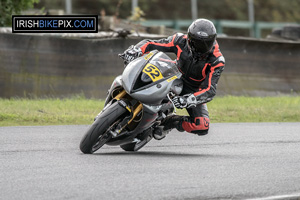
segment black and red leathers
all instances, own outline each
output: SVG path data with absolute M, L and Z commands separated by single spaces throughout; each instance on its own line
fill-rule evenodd
M 193 55 L 187 41 L 187 36 L 181 33 L 177 33 L 167 38 L 159 40 L 144 40 L 135 45 L 136 48 L 140 48 L 143 54 L 155 49 L 164 52 L 172 52 L 176 54 L 178 67 L 183 75 L 182 78 L 184 86 L 181 95 L 190 94 L 194 94 L 197 100 L 197 107 L 189 108 L 187 110 L 190 116 L 187 120 L 183 120 L 179 128 L 188 132 L 195 133 L 201 135 L 207 134 L 209 127 L 209 117 L 207 107 L 205 103 L 211 101 L 215 95 L 218 81 L 225 65 L 225 60 L 221 52 L 220 52 L 218 44 L 216 40 L 212 49 L 207 53 L 203 55 Z

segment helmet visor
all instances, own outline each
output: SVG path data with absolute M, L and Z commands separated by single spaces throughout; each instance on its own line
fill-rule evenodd
M 198 39 L 190 38 L 188 41 L 190 46 L 192 50 L 193 51 L 203 54 L 207 53 L 208 52 L 212 49 L 215 39 L 216 38 L 206 38 Z

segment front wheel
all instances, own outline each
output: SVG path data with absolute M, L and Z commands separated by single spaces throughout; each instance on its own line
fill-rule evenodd
M 126 113 L 126 109 L 119 105 L 117 101 L 111 105 L 104 111 L 100 114 L 96 120 L 87 131 L 82 139 L 80 143 L 80 149 L 83 153 L 87 154 L 91 154 L 93 153 L 102 147 L 105 143 L 111 139 L 111 135 L 108 130 L 110 130 L 110 128 L 116 124 L 115 122 L 122 118 L 123 114 Z

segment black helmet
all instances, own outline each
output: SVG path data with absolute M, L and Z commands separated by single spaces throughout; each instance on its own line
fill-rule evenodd
M 191 48 L 192 52 L 200 56 L 209 52 L 212 48 L 216 39 L 217 34 L 216 31 L 214 24 L 210 21 L 206 19 L 197 19 L 189 26 L 188 31 L 188 43 Z

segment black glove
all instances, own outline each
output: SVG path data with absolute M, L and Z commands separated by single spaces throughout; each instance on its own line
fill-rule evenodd
M 119 54 L 119 57 L 123 59 L 127 65 L 129 63 L 138 57 L 139 57 L 143 54 L 140 48 L 137 48 L 133 45 L 131 45 L 123 54 Z
M 177 96 L 172 99 L 173 103 L 174 103 L 175 107 L 180 109 L 187 108 L 196 107 L 197 103 L 196 97 L 192 94 L 187 94 L 183 96 Z

